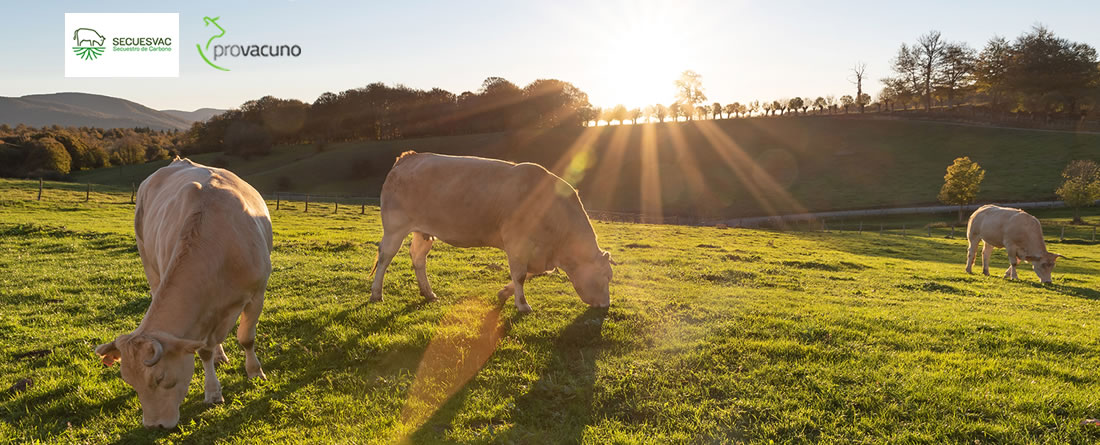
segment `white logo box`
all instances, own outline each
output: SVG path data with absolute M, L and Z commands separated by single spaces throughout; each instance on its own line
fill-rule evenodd
M 64 57 L 65 77 L 179 77 L 180 44 L 179 39 L 179 13 L 65 13 Z M 115 50 L 113 43 L 114 38 L 171 38 L 170 51 L 133 51 Z M 93 30 L 105 39 L 103 53 L 91 60 L 82 59 L 73 48 L 80 46 L 98 46 L 84 41 L 79 46 L 73 35 L 81 28 Z M 83 31 L 81 37 L 96 35 Z

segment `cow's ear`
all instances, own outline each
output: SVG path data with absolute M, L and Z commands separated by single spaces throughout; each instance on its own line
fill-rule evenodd
M 603 251 L 602 255 L 610 264 L 614 265 L 618 265 L 618 263 L 613 260 L 610 254 L 610 252 L 604 251 Z
M 125 343 L 129 339 L 129 335 L 124 334 L 107 343 L 99 345 L 95 348 L 95 353 L 100 356 L 101 362 L 106 366 L 111 366 L 115 363 L 121 360 L 121 353 L 118 345 Z

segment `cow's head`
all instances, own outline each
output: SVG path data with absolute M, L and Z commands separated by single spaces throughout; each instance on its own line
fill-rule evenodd
M 1027 259 L 1032 265 L 1034 271 L 1040 279 L 1041 283 L 1052 283 L 1052 271 L 1055 265 L 1057 259 L 1064 256 L 1055 253 L 1045 252 L 1039 257 L 1029 257 Z
M 142 407 L 144 427 L 174 428 L 178 423 L 180 407 L 187 393 L 194 370 L 194 355 L 204 342 L 181 339 L 162 332 L 145 334 L 125 334 L 108 343 L 100 345 L 94 350 L 107 367 L 121 360 L 121 375 L 123 380 L 135 389 Z
M 616 263 L 612 260 L 609 252 L 601 251 L 598 255 L 578 264 L 570 274 L 571 281 L 581 300 L 592 307 L 605 308 L 610 306 L 609 284 L 612 278 L 612 270 L 611 265 Z

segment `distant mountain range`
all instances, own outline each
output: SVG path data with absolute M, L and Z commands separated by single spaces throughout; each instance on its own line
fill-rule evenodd
M 79 93 L 55 93 L 13 97 L 0 97 L 0 124 L 16 125 L 23 124 L 36 127 L 56 125 L 63 126 L 84 126 L 104 128 L 134 128 L 145 127 L 163 130 L 188 129 L 193 122 L 207 119 L 226 110 L 204 108 L 193 111 L 167 110 L 159 111 L 125 99 L 93 94 Z

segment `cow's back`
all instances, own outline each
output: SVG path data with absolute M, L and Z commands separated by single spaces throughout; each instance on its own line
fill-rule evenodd
M 178 159 L 145 179 L 139 189 L 135 217 L 135 229 L 140 253 L 155 297 L 165 279 L 200 280 L 228 285 L 235 283 L 247 287 L 262 283 L 270 272 L 270 254 L 272 247 L 272 234 L 269 214 L 263 199 L 253 188 L 231 172 Z
M 1008 243 L 1020 246 L 1029 246 L 1033 244 L 1046 250 L 1042 237 L 1041 226 L 1035 217 L 1019 209 L 1003 207 L 992 205 L 984 205 L 973 213 L 968 224 L 968 237 L 974 238 L 975 236 L 997 247 L 1004 247 Z
M 462 247 L 489 246 L 502 248 L 501 229 L 520 215 L 545 220 L 568 219 L 555 224 L 563 229 L 575 219 L 590 227 L 573 189 L 562 180 L 536 164 L 523 163 L 519 164 L 492 159 L 424 153 L 402 155 L 388 175 L 383 186 L 381 203 L 383 218 L 387 218 L 387 214 L 410 220 L 414 230 L 430 234 L 450 244 Z M 570 199 L 577 201 L 577 209 L 571 209 L 567 204 Z

